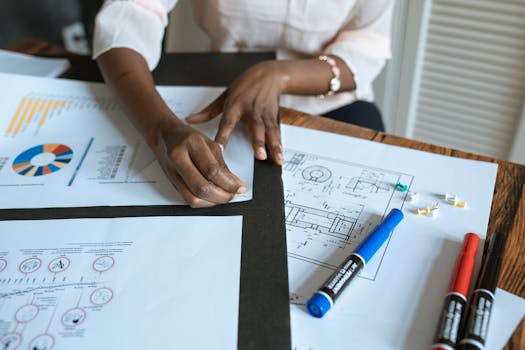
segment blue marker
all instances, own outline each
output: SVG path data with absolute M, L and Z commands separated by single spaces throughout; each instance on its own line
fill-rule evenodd
M 338 268 L 324 284 L 310 299 L 306 304 L 306 309 L 312 316 L 320 318 L 324 316 L 329 309 L 333 307 L 334 302 L 341 292 L 360 271 L 372 257 L 388 238 L 393 229 L 397 226 L 404 216 L 400 209 L 393 208 L 383 222 L 376 226 L 366 239 Z

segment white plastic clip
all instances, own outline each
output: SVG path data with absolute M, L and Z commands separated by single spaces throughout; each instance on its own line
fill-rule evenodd
M 410 192 L 407 193 L 407 197 L 410 202 L 416 202 L 419 198 L 419 193 L 415 192 L 408 191 Z

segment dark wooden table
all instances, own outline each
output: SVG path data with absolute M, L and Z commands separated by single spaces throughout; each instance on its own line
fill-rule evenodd
M 282 108 L 281 113 L 281 119 L 283 123 L 356 137 L 382 143 L 461 158 L 498 163 L 498 169 L 488 228 L 487 237 L 494 232 L 503 232 L 509 234 L 498 284 L 498 287 L 521 297 L 525 297 L 525 166 L 497 159 L 451 149 L 367 129 L 321 117 L 308 115 L 298 111 Z M 15 51 L 37 55 L 54 57 L 68 55 L 67 51 L 37 40 L 27 39 L 8 49 Z M 525 350 L 525 319 L 522 320 L 504 349 L 509 350 Z

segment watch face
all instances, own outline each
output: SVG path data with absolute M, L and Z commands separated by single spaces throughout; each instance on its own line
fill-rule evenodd
M 332 78 L 330 82 L 330 91 L 335 92 L 336 92 L 340 89 L 341 85 L 341 83 L 340 79 L 336 78 Z

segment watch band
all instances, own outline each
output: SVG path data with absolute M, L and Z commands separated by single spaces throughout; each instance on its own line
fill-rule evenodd
M 340 70 L 337 65 L 336 61 L 333 58 L 326 55 L 322 55 L 318 57 L 318 59 L 327 63 L 330 67 L 333 76 L 330 81 L 330 84 L 329 89 L 326 94 L 320 95 L 321 98 L 324 98 L 325 96 L 329 96 L 333 95 L 340 90 L 341 85 L 340 76 Z

